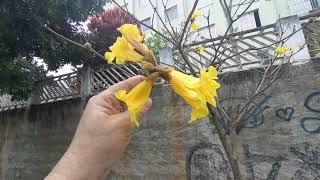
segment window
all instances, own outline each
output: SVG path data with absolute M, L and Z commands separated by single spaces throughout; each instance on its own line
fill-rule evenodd
M 249 12 L 248 12 L 243 15 L 235 22 L 234 26 L 236 31 L 243 31 L 256 28 L 261 26 L 261 21 L 259 13 L 259 11 L 257 10 Z
M 150 17 L 144 20 L 142 20 L 142 24 L 143 23 L 149 26 L 152 26 L 151 18 Z M 149 29 L 149 28 L 143 25 L 141 25 L 141 31 L 144 33 L 148 31 Z
M 307 14 L 311 11 L 315 9 L 319 8 L 320 2 L 320 0 L 289 0 L 289 6 L 291 11 L 293 15 L 302 15 Z
M 165 10 L 165 23 L 169 23 L 169 18 L 170 20 L 170 21 L 172 24 L 176 24 L 178 19 L 178 8 L 176 4 L 175 6 L 174 6 L 170 8 Z

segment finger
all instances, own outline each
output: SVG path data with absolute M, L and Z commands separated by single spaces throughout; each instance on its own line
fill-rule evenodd
M 148 112 L 150 109 L 152 105 L 152 99 L 151 101 L 150 97 L 144 106 L 138 114 L 138 121 L 140 122 L 144 116 L 146 112 Z M 127 111 L 121 113 L 117 115 L 117 116 L 121 117 L 120 120 L 124 122 L 122 123 L 129 123 L 127 122 L 131 123 L 131 118 L 130 113 L 127 109 Z
M 111 86 L 107 89 L 101 93 L 99 94 L 102 96 L 106 96 L 112 94 L 112 95 L 116 93 L 117 91 L 121 90 L 125 90 L 129 92 L 132 89 L 138 84 L 144 80 L 146 79 L 146 77 L 139 75 L 130 78 L 124 81 L 122 81 L 116 84 Z
M 140 112 L 139 111 L 138 118 L 139 120 L 143 119 L 143 118 L 146 112 L 147 113 L 149 111 L 152 106 L 152 100 L 149 98 L 148 100 Z

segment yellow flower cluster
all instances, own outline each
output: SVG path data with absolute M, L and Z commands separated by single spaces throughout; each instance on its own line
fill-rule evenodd
M 208 71 L 202 70 L 200 78 L 196 78 L 182 73 L 174 70 L 169 73 L 169 81 L 173 88 L 175 92 L 183 98 L 192 108 L 191 119 L 190 123 L 197 120 L 208 116 L 209 112 L 207 107 L 207 103 L 212 104 L 210 105 L 216 106 L 217 89 L 220 87 L 220 84 L 216 81 L 218 78 L 216 69 L 212 66 L 210 66 Z
M 202 12 L 198 10 L 195 10 L 191 18 L 191 24 L 190 28 L 192 32 L 197 31 L 200 27 L 195 21 L 201 17 L 202 16 Z
M 129 92 L 122 90 L 116 93 L 115 97 L 126 104 L 131 116 L 131 120 L 137 127 L 139 126 L 138 119 L 138 115 L 148 100 L 155 80 L 160 77 L 161 77 L 169 82 L 176 93 L 182 97 L 192 108 L 191 118 L 190 123 L 205 117 L 209 114 L 207 103 L 216 106 L 217 90 L 220 86 L 218 82 L 217 70 L 211 65 L 208 70 L 202 70 L 200 73 L 200 78 L 198 78 L 188 75 L 182 73 L 169 68 L 165 68 L 157 65 L 156 61 L 153 55 L 150 55 L 150 51 L 142 44 L 143 38 L 137 26 L 129 24 L 125 24 L 118 29 L 123 36 L 118 38 L 114 45 L 110 48 L 111 52 L 107 52 L 105 55 L 109 63 L 112 63 L 116 59 L 116 64 L 122 64 L 127 61 L 140 62 L 145 70 L 149 70 L 150 74 L 146 79 L 135 87 Z M 198 49 L 199 53 L 204 51 L 204 47 L 199 47 Z M 195 15 L 195 17 L 202 16 L 200 15 Z M 135 50 L 138 49 L 139 53 Z
M 133 39 L 139 42 L 143 42 L 143 37 L 140 32 L 137 26 L 138 25 L 129 24 L 125 24 L 119 28 L 118 29 L 122 35 L 122 37 L 118 37 L 115 43 L 109 48 L 111 52 L 107 52 L 105 53 L 105 57 L 108 61 L 109 65 L 110 64 L 116 59 L 116 63 L 119 64 L 123 64 L 127 61 L 137 62 L 141 62 L 143 60 L 143 56 L 137 52 L 136 52 L 134 47 L 128 42 Z

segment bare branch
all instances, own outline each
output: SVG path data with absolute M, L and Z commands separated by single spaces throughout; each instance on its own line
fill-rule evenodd
M 67 38 L 56 32 L 47 26 L 45 25 L 42 26 L 46 29 L 46 30 L 60 38 L 65 41 L 70 43 L 74 45 L 82 48 L 85 49 L 90 52 L 95 54 L 98 57 L 103 60 L 105 60 L 105 57 L 99 53 L 91 47 L 86 46 L 72 40 Z
M 181 46 L 184 38 L 184 36 L 187 30 L 189 23 L 190 22 L 194 12 L 195 11 L 198 4 L 199 0 L 195 0 L 192 10 L 191 10 L 187 19 L 185 23 L 181 34 L 180 41 L 178 42 L 178 46 Z
M 175 37 L 176 38 L 170 31 L 167 27 L 165 23 L 159 13 L 157 9 L 158 8 L 154 6 L 151 0 L 148 0 L 150 5 L 151 5 L 154 11 L 157 15 L 160 21 L 170 36 L 173 40 L 174 41 L 175 41 Z
M 154 28 L 146 24 L 139 20 L 133 15 L 129 12 L 124 9 L 120 4 L 115 1 L 117 0 L 110 0 L 114 3 L 123 11 L 138 22 L 142 25 L 145 26 L 153 31 L 161 37 L 174 45 L 177 44 L 169 38 L 163 35 L 164 34 L 160 32 Z

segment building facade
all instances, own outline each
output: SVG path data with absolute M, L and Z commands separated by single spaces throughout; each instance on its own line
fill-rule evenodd
M 320 0 L 257 0 L 234 25 L 234 31 L 241 31 L 250 29 L 275 23 L 279 18 L 295 15 L 302 16 L 316 10 L 320 7 Z M 159 16 L 165 24 L 169 24 L 169 21 L 177 29 L 181 28 L 181 24 L 185 20 L 193 5 L 193 0 L 128 0 L 125 5 L 123 1 L 119 0 L 119 3 L 127 7 L 130 12 L 134 14 L 137 18 L 145 23 L 154 27 L 159 30 L 164 28 Z M 204 17 L 199 19 L 197 23 L 200 25 L 200 34 L 206 38 L 207 32 L 207 27 L 210 26 L 212 30 L 212 35 L 217 36 L 223 34 L 226 30 L 228 26 L 225 14 L 219 0 L 200 0 L 197 8 L 202 12 L 204 16 L 209 17 L 209 21 Z M 248 0 L 232 0 L 232 4 L 231 13 L 235 18 L 243 12 L 247 6 Z M 142 32 L 147 33 L 151 31 L 146 27 L 142 27 Z M 155 7 L 159 15 L 153 12 Z M 239 4 L 245 4 L 243 5 L 239 7 Z M 165 8 L 163 5 L 164 2 Z

